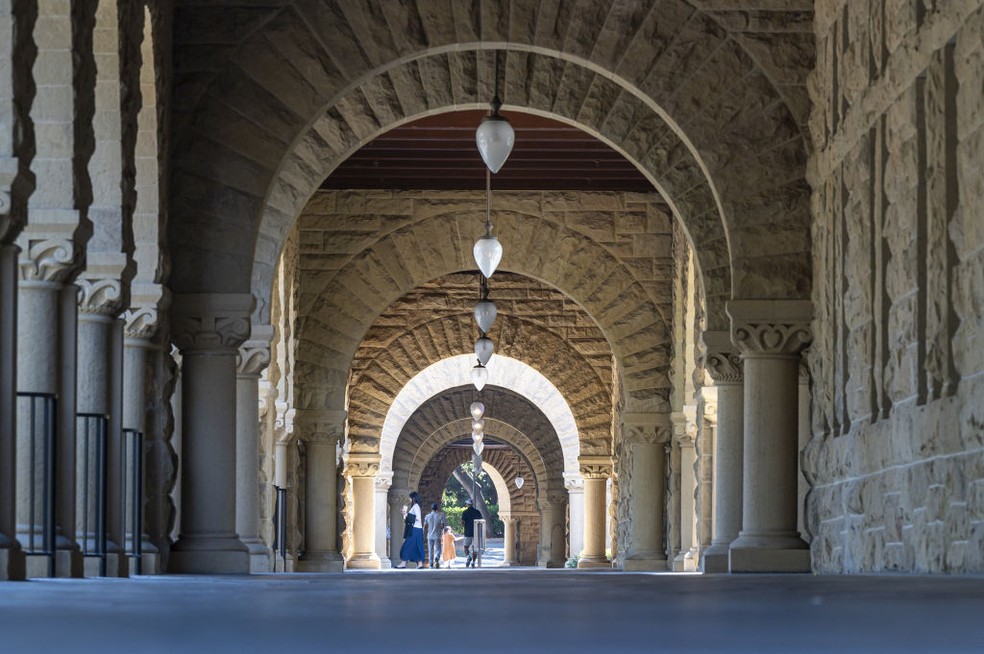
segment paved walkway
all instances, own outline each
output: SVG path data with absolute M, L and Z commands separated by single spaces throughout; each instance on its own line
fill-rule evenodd
M 299 654 L 309 652 L 467 651 L 471 642 L 503 652 L 973 652 L 984 652 L 984 578 L 757 576 L 714 576 L 494 568 L 358 572 L 335 575 L 261 575 L 249 577 L 146 577 L 134 579 L 41 580 L 0 584 L 0 652 L 101 652 L 226 652 Z

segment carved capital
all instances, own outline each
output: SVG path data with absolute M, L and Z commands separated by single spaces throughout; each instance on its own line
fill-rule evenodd
M 202 294 L 177 296 L 171 311 L 171 331 L 173 340 L 183 352 L 235 350 L 247 339 L 250 333 L 250 316 L 253 306 L 253 297 L 248 294 Z
M 79 289 L 78 304 L 80 313 L 100 315 L 114 317 L 120 314 L 123 309 L 125 297 L 123 285 L 120 279 L 94 279 L 81 277 L 75 282 Z
M 298 411 L 296 417 L 296 430 L 301 440 L 305 442 L 318 443 L 337 443 L 344 439 L 347 411 Z
M 807 301 L 773 301 L 732 301 L 727 303 L 727 312 L 731 316 L 733 340 L 743 357 L 767 356 L 795 356 L 812 342 L 811 322 L 812 318 L 812 304 Z
M 743 366 L 736 347 L 731 342 L 730 333 L 722 331 L 708 331 L 703 333 L 701 338 L 704 344 L 704 356 L 703 365 L 707 373 L 716 384 L 740 384 L 743 380 Z
M 655 413 L 626 413 L 621 416 L 623 427 L 623 438 L 628 444 L 653 445 L 668 441 L 671 435 L 670 415 Z
M 691 405 L 686 405 L 681 412 L 676 412 L 672 414 L 673 433 L 673 439 L 682 446 L 692 446 L 698 431 L 696 420 L 696 407 Z
M 74 274 L 77 264 L 78 248 L 72 240 L 66 239 L 31 240 L 23 233 L 18 243 L 22 249 L 19 258 L 19 273 L 21 281 L 65 282 Z
M 571 473 L 563 473 L 565 488 L 571 493 L 583 493 L 584 489 L 584 479 L 579 474 L 575 475 Z
M 405 489 L 395 488 L 390 488 L 388 496 L 388 503 L 392 509 L 400 509 L 410 504 L 409 491 Z
M 380 471 L 376 476 L 374 484 L 377 491 L 381 491 L 390 489 L 394 473 L 391 471 Z
M 156 332 L 159 324 L 159 315 L 157 307 L 134 307 L 123 312 L 125 338 L 131 339 L 150 340 Z
M 350 455 L 346 462 L 344 470 L 344 475 L 348 477 L 375 477 L 379 471 L 379 466 L 380 460 L 378 456 L 374 457 L 354 456 Z
M 611 476 L 613 467 L 611 458 L 607 456 L 582 456 L 578 461 L 581 475 L 585 479 L 597 480 L 600 479 L 606 479 Z
M 270 342 L 251 340 L 246 341 L 239 349 L 237 360 L 237 374 L 242 377 L 253 376 L 259 376 L 262 371 L 269 365 L 271 359 Z

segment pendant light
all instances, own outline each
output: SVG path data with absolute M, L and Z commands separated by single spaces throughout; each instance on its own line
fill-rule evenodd
M 480 363 L 473 367 L 471 373 L 471 379 L 477 391 L 481 391 L 484 387 L 488 379 L 488 371 L 483 364 Z
M 485 334 L 491 331 L 492 326 L 497 316 L 497 310 L 496 305 L 492 301 L 488 299 L 488 279 L 483 275 L 480 284 L 480 300 L 476 305 L 474 311 L 475 320 L 481 332 Z
M 490 278 L 501 261 L 503 252 L 502 246 L 497 237 L 492 234 L 492 225 L 490 220 L 491 204 L 490 173 L 486 171 L 487 180 L 486 191 L 487 201 L 485 227 L 485 234 L 478 239 L 473 248 L 473 253 L 477 266 L 486 279 Z
M 475 453 L 480 457 L 484 449 L 484 444 L 481 440 L 477 440 L 473 442 L 473 449 Z
M 498 173 L 511 153 L 515 140 L 515 132 L 507 119 L 498 113 L 502 105 L 497 93 L 490 102 L 491 114 L 485 117 L 476 132 L 476 144 L 480 154 L 488 169 L 493 173 Z
M 470 412 L 473 419 L 477 421 L 482 418 L 484 414 L 485 408 L 483 403 L 479 401 L 474 401 L 470 406 Z
M 481 337 L 476 340 L 475 347 L 475 353 L 480 364 L 484 366 L 487 365 L 494 351 L 494 345 L 492 340 L 483 334 Z
M 480 419 L 472 421 L 472 430 L 473 438 L 476 438 L 476 434 L 479 441 L 484 433 L 484 421 Z

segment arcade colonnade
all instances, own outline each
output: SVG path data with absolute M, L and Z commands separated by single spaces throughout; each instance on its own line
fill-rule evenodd
M 538 563 L 556 564 L 571 548 L 563 506 L 582 501 L 582 566 L 618 564 L 625 569 L 856 572 L 974 572 L 984 569 L 982 431 L 984 248 L 981 215 L 983 5 L 979 0 L 921 5 L 833 0 L 750 14 L 710 0 L 665 0 L 628 11 L 601 0 L 578 12 L 537 2 L 482 2 L 475 15 L 437 15 L 423 2 L 369 9 L 300 1 L 259 8 L 164 2 L 18 0 L 0 4 L 0 537 L 0 577 L 246 572 L 271 566 L 273 486 L 287 489 L 288 564 L 298 570 L 339 570 L 346 560 L 373 566 L 383 553 L 376 528 L 384 485 L 380 438 L 392 399 L 421 369 L 469 348 L 460 326 L 421 353 L 418 368 L 394 367 L 392 344 L 423 343 L 435 327 L 415 320 L 384 336 L 377 318 L 421 286 L 470 270 L 476 199 L 401 196 L 395 191 L 319 192 L 320 185 L 349 155 L 387 130 L 426 115 L 485 106 L 500 66 L 507 111 L 528 112 L 572 124 L 624 155 L 654 185 L 652 194 L 543 193 L 497 208 L 496 224 L 507 250 L 502 271 L 535 281 L 574 304 L 556 329 L 533 317 L 504 312 L 503 355 L 533 338 L 572 366 L 535 365 L 566 398 L 577 432 L 577 478 L 566 468 L 565 433 L 509 431 L 510 445 L 545 472 Z M 606 349 L 591 355 L 569 336 L 577 325 Z M 353 229 L 305 225 L 319 216 L 351 217 Z M 568 371 L 585 371 L 584 397 L 567 392 L 579 384 Z

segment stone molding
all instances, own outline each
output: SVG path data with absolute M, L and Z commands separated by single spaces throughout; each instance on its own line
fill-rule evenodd
M 112 278 L 94 279 L 81 277 L 74 282 L 79 288 L 78 302 L 79 312 L 83 314 L 92 314 L 113 317 L 120 315 L 124 305 L 124 289 L 121 280 Z
M 126 339 L 143 340 L 149 341 L 157 331 L 159 324 L 159 312 L 157 307 L 133 307 L 123 312 L 124 328 L 124 334 Z
M 564 484 L 569 493 L 584 493 L 584 478 L 579 475 L 576 476 L 571 473 L 563 473 L 564 480 Z
M 696 420 L 696 407 L 689 405 L 684 407 L 682 412 L 674 412 L 671 417 L 673 428 L 673 439 L 682 447 L 692 447 L 698 432 Z
M 187 294 L 175 296 L 171 314 L 171 334 L 174 341 L 183 353 L 192 352 L 214 352 L 236 350 L 250 335 L 250 317 L 255 303 L 251 294 Z
M 344 439 L 345 426 L 347 415 L 347 411 L 329 411 L 325 410 L 313 411 L 302 411 L 295 411 L 296 430 L 300 440 L 305 442 L 322 443 L 338 443 Z
M 668 441 L 672 434 L 670 415 L 658 413 L 626 413 L 621 416 L 623 427 L 623 439 L 630 444 L 643 444 L 654 445 Z
M 344 471 L 345 477 L 375 477 L 379 471 L 380 461 L 380 456 L 350 455 L 346 461 Z
M 811 325 L 813 317 L 812 303 L 805 300 L 737 300 L 727 302 L 726 311 L 731 318 L 733 341 L 743 357 L 768 356 L 796 356 L 813 341 Z
M 613 464 L 610 456 L 581 456 L 578 460 L 581 475 L 586 480 L 608 479 L 611 475 L 613 470 Z
M 75 270 L 76 266 L 77 247 L 74 241 L 67 239 L 50 239 L 30 242 L 25 249 L 22 244 L 22 251 L 19 259 L 20 281 L 63 283 L 71 277 Z
M 741 384 L 743 380 L 743 366 L 736 346 L 732 344 L 730 333 L 725 331 L 704 331 L 701 336 L 704 351 L 703 366 L 706 372 L 716 384 Z

